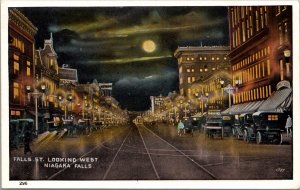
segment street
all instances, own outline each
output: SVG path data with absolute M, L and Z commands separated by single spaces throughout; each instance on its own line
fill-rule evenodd
M 181 137 L 177 136 L 177 131 L 175 127 L 164 124 L 157 124 L 153 126 L 136 125 L 132 124 L 129 126 L 120 126 L 107 128 L 102 131 L 95 131 L 89 135 L 80 135 L 77 137 L 66 137 L 61 138 L 52 132 L 46 135 L 44 139 L 40 141 L 36 140 L 31 144 L 32 154 L 24 156 L 23 148 L 15 149 L 10 152 L 10 179 L 13 180 L 176 180 L 207 180 L 238 179 L 293 179 L 293 165 L 292 146 L 290 140 L 285 138 L 285 142 L 281 145 L 271 144 L 266 144 L 258 145 L 254 143 L 249 143 L 229 137 L 222 139 L 211 139 L 205 138 L 203 133 L 195 132 L 194 136 L 187 134 Z

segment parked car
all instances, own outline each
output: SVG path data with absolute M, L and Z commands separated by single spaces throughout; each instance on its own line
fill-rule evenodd
M 224 132 L 224 135 L 228 136 L 228 137 L 232 135 L 234 135 L 234 119 L 235 121 L 234 115 L 222 115 L 222 124 Z
M 34 126 L 34 122 L 33 119 L 12 119 L 11 121 L 10 119 L 9 130 L 9 142 L 10 148 L 17 148 L 21 145 L 23 145 L 24 139 L 24 134 L 26 130 L 26 127 L 30 127 L 30 129 L 32 132 L 32 136 L 35 136 Z
M 252 115 L 254 123 L 247 127 L 247 135 L 246 137 L 248 142 L 252 140 L 255 140 L 257 144 L 261 144 L 263 142 L 276 142 L 281 145 L 283 138 L 282 132 L 284 132 L 287 115 L 281 112 L 268 112 L 264 111 L 266 112 L 256 112 Z
M 222 118 L 220 110 L 209 110 L 207 114 L 206 123 L 204 129 L 204 133 L 206 137 L 206 134 L 209 138 L 213 138 L 219 136 L 223 139 L 224 133 L 224 129 L 222 125 Z
M 252 128 L 254 124 L 254 122 L 252 117 L 252 113 L 244 113 L 239 116 L 240 124 L 240 131 L 242 134 L 243 140 L 249 142 L 250 139 L 248 137 L 248 130 L 251 130 L 248 128 Z

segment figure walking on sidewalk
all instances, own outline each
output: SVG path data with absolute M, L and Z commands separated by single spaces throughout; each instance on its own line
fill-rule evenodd
M 287 131 L 287 137 L 291 137 L 292 135 L 292 119 L 290 115 L 289 114 L 286 122 L 286 126 L 285 127 Z

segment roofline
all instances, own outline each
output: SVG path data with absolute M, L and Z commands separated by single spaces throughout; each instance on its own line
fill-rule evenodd
M 177 59 L 183 52 L 191 52 L 208 51 L 228 51 L 228 54 L 230 50 L 230 46 L 190 46 L 180 47 L 180 46 L 175 50 L 174 55 Z

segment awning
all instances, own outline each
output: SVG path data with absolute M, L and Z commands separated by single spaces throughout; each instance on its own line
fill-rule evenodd
M 250 102 L 239 104 L 234 105 L 229 108 L 225 110 L 220 114 L 224 115 L 229 114 L 229 115 L 233 115 L 245 113 L 253 113 L 258 110 L 258 108 L 262 105 L 264 101 L 253 101 L 255 102 Z
M 292 108 L 292 89 L 290 88 L 286 88 L 274 92 L 267 100 L 265 100 L 263 104 L 259 107 L 258 111 L 281 111 L 279 112 L 286 111 L 290 111 Z

